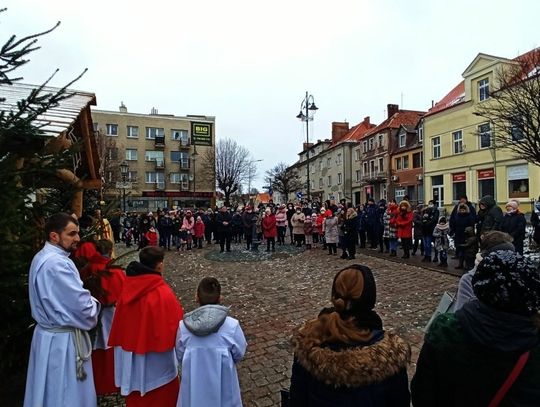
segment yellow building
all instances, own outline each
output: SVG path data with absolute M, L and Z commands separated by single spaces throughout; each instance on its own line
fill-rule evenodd
M 531 209 L 532 200 L 540 195 L 540 168 L 514 156 L 516 155 L 506 149 L 497 148 L 492 132 L 494 127 L 483 118 L 474 114 L 476 105 L 491 103 L 490 92 L 498 88 L 497 77 L 501 69 L 515 61 L 503 58 L 479 53 L 462 74 L 463 80 L 440 101 L 432 107 L 425 116 L 419 130 L 424 134 L 424 180 L 426 200 L 434 199 L 442 207 L 449 211 L 461 196 L 466 194 L 471 202 L 477 203 L 482 196 L 493 195 L 501 207 L 510 199 L 521 201 L 521 210 L 528 213 Z
M 157 109 L 152 109 L 151 114 L 130 113 L 122 103 L 118 111 L 92 110 L 94 129 L 105 135 L 107 161 L 112 162 L 103 172 L 104 180 L 110 188 L 104 191 L 105 195 L 111 197 L 121 197 L 122 188 L 126 187 L 126 211 L 154 211 L 159 208 L 188 207 L 208 207 L 215 203 L 215 169 L 213 160 L 208 159 L 209 153 L 213 158 L 215 137 L 215 118 L 207 116 L 179 116 L 158 114 Z M 121 162 L 127 163 L 127 173 L 123 181 L 121 173 Z M 211 167 L 205 161 L 211 161 Z

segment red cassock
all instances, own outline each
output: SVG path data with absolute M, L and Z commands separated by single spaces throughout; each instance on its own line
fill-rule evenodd
M 183 317 L 183 310 L 180 303 L 171 288 L 166 284 L 161 275 L 155 274 L 144 274 L 136 276 L 127 276 L 122 294 L 118 302 L 113 323 L 109 337 L 109 346 L 120 346 L 123 350 L 139 354 L 170 351 L 175 347 L 176 336 L 179 324 Z M 128 406 L 163 406 L 176 405 L 179 387 L 179 382 L 178 378 L 165 385 L 146 393 L 143 398 L 138 391 L 130 392 L 126 399 Z
M 101 291 L 92 293 L 95 298 L 97 298 L 103 307 L 107 307 L 114 306 L 121 294 L 126 277 L 124 272 L 121 268 L 109 267 L 110 259 L 103 256 L 97 251 L 94 244 L 90 242 L 85 242 L 76 250 L 75 257 L 85 257 L 89 262 L 82 272 L 81 277 L 85 280 L 93 275 L 99 277 Z M 93 349 L 92 354 L 92 363 L 94 380 L 97 396 L 119 392 L 114 380 L 114 350 L 112 347 L 108 349 Z

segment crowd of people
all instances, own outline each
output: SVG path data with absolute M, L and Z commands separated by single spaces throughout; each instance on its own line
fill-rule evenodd
M 463 195 L 448 216 L 442 216 L 433 199 L 426 205 L 412 205 L 406 196 L 401 202 L 370 199 L 364 204 L 353 207 L 350 203 L 327 201 L 322 204 L 294 203 L 276 205 L 271 201 L 267 205 L 214 208 L 191 210 L 158 210 L 155 215 L 151 212 L 139 215 L 130 213 L 116 217 L 111 222 L 116 242 L 123 240 L 129 248 L 134 244 L 140 249 L 148 245 L 181 251 L 203 248 L 203 244 L 219 243 L 221 252 L 231 252 L 231 244 L 244 245 L 246 250 L 255 250 L 262 243 L 268 251 L 275 251 L 276 245 L 290 244 L 308 249 L 321 248 L 331 255 L 337 254 L 337 249 L 341 249 L 341 258 L 355 260 L 356 248 L 369 248 L 395 257 L 401 248 L 403 260 L 420 253 L 423 262 L 433 262 L 442 267 L 448 267 L 448 252 L 452 238 L 457 262 L 456 269 L 470 270 L 473 266 L 481 234 L 491 230 L 500 230 L 511 235 L 517 252 L 523 254 L 527 222 L 524 214 L 519 210 L 519 201 L 511 200 L 506 205 L 505 214 L 490 195 L 479 200 L 478 209 Z M 530 220 L 535 230 L 533 237 L 540 245 L 540 226 L 538 212 L 534 211 Z M 540 200 L 535 206 L 540 209 Z
M 472 264 L 465 256 L 462 265 L 471 267 L 460 279 L 455 313 L 441 315 L 433 322 L 425 338 L 410 387 L 407 374 L 411 347 L 399 336 L 384 330 L 382 318 L 376 313 L 376 283 L 370 267 L 352 262 L 335 275 L 330 294 L 332 306 L 294 331 L 292 341 L 294 355 L 289 400 L 291 406 L 410 406 L 451 406 L 540 405 L 540 317 L 540 270 L 523 254 L 514 217 L 521 217 L 518 203 L 509 202 L 504 216 L 487 196 L 480 201 L 478 214 L 464 197 L 446 222 L 431 201 L 426 208 L 412 208 L 408 201 L 368 202 L 366 207 L 330 203 L 319 208 L 293 205 L 231 211 L 223 206 L 213 218 L 214 226 L 210 239 L 217 238 L 223 251 L 229 251 L 232 238 L 249 248 L 265 236 L 268 251 L 280 244 L 304 245 L 308 249 L 325 245 L 329 255 L 335 255 L 339 243 L 344 258 L 354 259 L 357 241 L 396 256 L 400 240 L 404 258 L 419 250 L 431 261 L 431 248 L 442 264 L 446 260 L 444 238 L 453 233 L 464 253 L 474 253 Z M 236 363 L 244 357 L 248 344 L 238 321 L 232 317 L 224 304 L 219 281 L 212 277 L 202 278 L 195 293 L 199 308 L 185 314 L 179 299 L 163 278 L 167 239 L 159 232 L 140 247 L 139 261 L 130 262 L 125 271 L 114 264 L 112 241 L 104 238 L 80 242 L 78 220 L 70 214 L 55 214 L 45 224 L 46 244 L 33 258 L 29 274 L 29 292 L 32 315 L 36 322 L 30 353 L 24 406 L 53 406 L 96 406 L 97 396 L 113 393 L 124 395 L 127 406 L 242 406 Z M 143 216 L 139 223 L 148 225 L 147 233 L 165 217 L 178 225 L 197 223 L 203 217 L 186 212 L 182 218 L 179 213 L 161 213 L 159 217 Z M 243 233 L 232 233 L 234 215 L 241 217 Z M 421 238 L 415 233 L 414 221 L 420 221 Z M 509 233 L 502 231 L 506 222 L 513 226 Z M 189 249 L 200 247 L 192 241 Z M 474 239 L 476 250 L 468 245 Z M 373 224 L 370 212 L 377 215 Z

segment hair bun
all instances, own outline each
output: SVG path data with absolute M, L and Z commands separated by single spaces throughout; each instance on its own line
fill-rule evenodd
M 341 298 L 336 298 L 338 299 L 334 299 L 333 302 L 336 312 L 341 313 L 345 310 L 345 301 Z

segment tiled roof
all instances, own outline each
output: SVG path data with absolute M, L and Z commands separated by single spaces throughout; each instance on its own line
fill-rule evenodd
M 46 114 L 39 117 L 33 124 L 40 128 L 47 136 L 56 136 L 67 130 L 78 117 L 82 110 L 89 105 L 96 105 L 96 99 L 95 94 L 81 91 L 68 90 L 69 93 L 73 93 L 72 97 L 62 100 L 58 106 L 49 109 Z M 5 98 L 4 102 L 0 100 L 0 111 L 17 111 L 17 103 L 28 96 L 30 92 L 38 88 L 38 86 L 28 84 L 16 83 L 12 85 L 0 84 L 0 97 Z M 54 93 L 58 92 L 61 88 L 45 87 L 40 94 Z
M 421 111 L 403 110 L 400 110 L 390 117 L 374 128 L 365 133 L 362 137 L 363 138 L 370 136 L 388 128 L 395 129 L 399 128 L 401 125 L 410 126 L 414 127 L 425 113 Z
M 426 115 L 429 116 L 436 113 L 464 102 L 465 94 L 464 81 L 462 81 L 457 85 L 445 96 L 430 109 Z M 514 61 L 527 64 L 534 59 L 534 53 L 540 53 L 540 48 L 535 48 L 511 60 L 506 58 L 491 56 L 490 57 L 507 61 Z M 527 65 L 523 67 L 527 72 L 523 72 L 523 78 L 525 78 L 535 67 Z

